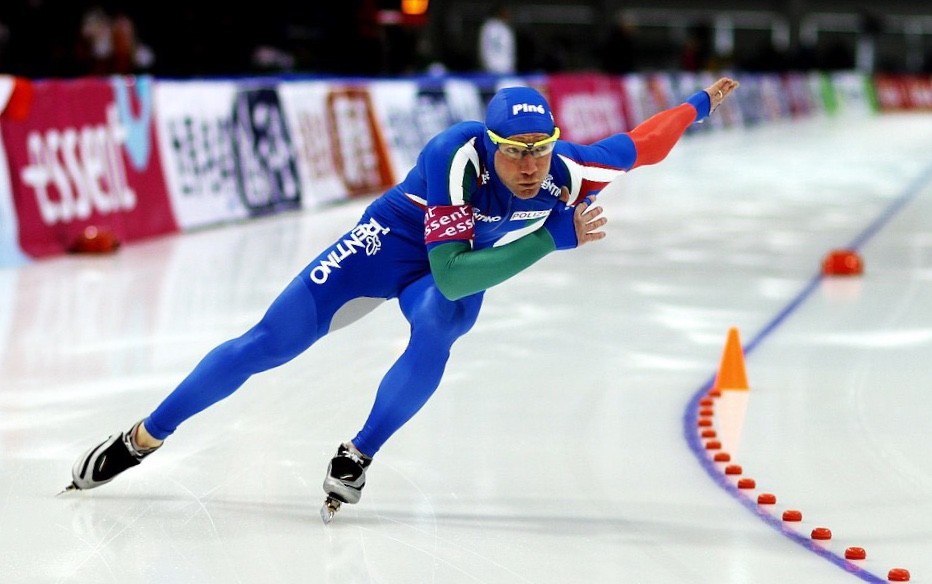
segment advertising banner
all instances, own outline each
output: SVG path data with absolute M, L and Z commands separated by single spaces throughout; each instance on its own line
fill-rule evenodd
M 821 113 L 815 95 L 813 95 L 809 78 L 805 73 L 792 72 L 783 75 L 781 79 L 783 87 L 783 99 L 787 102 L 789 110 L 789 114 L 791 118 L 805 118 L 817 113 Z
M 291 130 L 295 156 L 303 194 L 303 207 L 308 208 L 357 196 L 369 195 L 383 191 L 393 184 L 395 178 L 380 125 L 376 118 L 375 107 L 367 84 L 355 85 L 329 81 L 292 81 L 281 86 L 280 91 L 288 126 Z
M 369 85 L 372 96 L 377 119 L 385 139 L 394 175 L 401 180 L 413 166 L 420 151 L 431 138 L 454 123 L 466 120 L 484 120 L 485 101 L 477 85 L 464 80 L 458 80 L 445 83 L 425 80 L 375 81 Z
M 908 75 L 877 75 L 874 80 L 874 85 L 879 107 L 881 111 L 927 110 L 932 109 L 932 76 Z
M 184 230 L 301 208 L 301 187 L 290 132 L 279 96 L 277 81 L 213 81 L 160 81 L 155 92 L 159 145 L 172 205 L 177 223 Z
M 902 79 L 908 99 L 908 108 L 914 110 L 932 110 L 932 75 L 904 75 Z
M 549 100 L 563 139 L 584 144 L 588 144 L 611 135 L 629 130 L 633 127 L 628 118 L 630 106 L 626 102 L 625 89 L 620 76 L 613 76 L 590 73 L 579 74 L 557 74 L 549 77 Z
M 876 98 L 874 94 L 872 80 L 866 74 L 854 71 L 840 71 L 827 74 L 837 101 L 837 108 L 836 115 L 845 115 L 864 116 L 872 114 L 876 109 Z
M 30 81 L 0 74 L 0 267 L 67 252 L 93 228 L 104 229 L 123 242 L 194 229 L 380 194 L 406 176 L 426 143 L 445 128 L 463 120 L 483 120 L 487 102 L 499 87 L 529 84 L 547 94 L 564 139 L 586 143 L 631 129 L 656 113 L 681 103 L 688 95 L 715 82 L 713 73 L 657 72 L 616 76 L 582 73 L 518 77 L 429 75 L 399 79 L 303 79 L 268 77 L 233 79 L 166 80 L 127 76 Z M 745 126 L 819 114 L 862 114 L 875 112 L 878 96 L 884 110 L 932 108 L 932 79 L 928 76 L 871 76 L 844 71 L 779 74 L 740 73 L 741 88 L 709 121 L 688 131 L 699 132 L 721 127 Z
M 155 146 L 151 82 L 149 78 L 112 77 L 69 80 L 44 80 L 31 83 L 30 101 L 17 116 L 4 116 L 0 128 L 9 167 L 9 181 L 17 220 L 20 249 L 31 257 L 43 257 L 66 252 L 89 226 L 107 230 L 124 242 L 176 231 Z
M 29 261 L 19 248 L 18 239 L 18 222 L 12 194 L 12 187 L 9 179 L 8 164 L 5 151 L 4 142 L 0 139 L 0 268 L 22 264 Z M 0 75 L 0 126 L 4 119 L 17 115 L 15 105 L 8 109 L 11 104 L 11 99 L 18 85 L 22 89 L 28 82 L 22 78 L 18 80 L 8 75 Z M 31 86 L 24 91 L 31 92 Z
M 19 265 L 29 261 L 19 248 L 18 237 L 18 222 L 9 179 L 8 164 L 3 143 L 0 140 L 0 268 Z

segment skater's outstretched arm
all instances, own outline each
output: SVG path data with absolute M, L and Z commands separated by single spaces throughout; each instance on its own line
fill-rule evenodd
M 638 125 L 629 133 L 638 155 L 632 168 L 655 164 L 663 160 L 670 152 L 691 124 L 707 117 L 719 107 L 729 94 L 739 86 L 738 81 L 723 77 L 704 90 L 689 97 L 685 103 L 654 115 Z

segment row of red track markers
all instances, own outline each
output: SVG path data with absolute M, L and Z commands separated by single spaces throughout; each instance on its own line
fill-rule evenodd
M 719 369 L 715 381 L 705 397 L 700 399 L 697 424 L 700 437 L 713 462 L 723 464 L 722 471 L 724 475 L 737 478 L 736 485 L 739 490 L 752 490 L 757 488 L 756 481 L 752 478 L 744 475 L 744 470 L 741 465 L 733 463 L 730 454 L 723 449 L 723 445 L 715 428 L 715 408 L 717 400 L 722 397 L 724 391 L 749 391 L 744 362 L 744 356 L 737 329 L 732 327 L 729 332 Z M 849 254 L 840 254 L 842 259 L 832 255 L 826 260 L 825 273 L 831 273 L 832 269 L 839 270 L 838 266 L 833 261 L 851 268 L 851 259 Z M 904 582 L 911 580 L 908 569 L 896 567 L 889 570 L 887 577 L 888 581 Z M 845 549 L 844 558 L 853 561 L 867 559 L 867 552 L 863 547 L 851 546 Z M 832 532 L 828 527 L 818 526 L 811 529 L 810 538 L 815 541 L 827 541 L 832 539 Z M 803 514 L 799 509 L 785 509 L 782 514 L 782 521 L 786 523 L 802 522 Z M 760 492 L 757 497 L 757 505 L 768 506 L 777 504 L 777 495 L 767 492 Z M 851 273 L 860 273 L 861 263 L 857 262 Z

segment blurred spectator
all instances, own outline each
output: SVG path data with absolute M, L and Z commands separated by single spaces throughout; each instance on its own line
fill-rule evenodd
M 517 72 L 517 41 L 515 32 L 511 24 L 511 13 L 510 6 L 504 2 L 496 2 L 480 28 L 478 52 L 480 69 L 485 72 L 499 74 L 511 74 Z
M 707 23 L 698 23 L 689 27 L 686 39 L 680 54 L 680 68 L 685 71 L 701 71 L 710 69 L 713 55 L 713 28 Z
M 97 75 L 110 73 L 110 62 L 113 55 L 113 46 L 112 23 L 109 16 L 100 5 L 90 5 L 83 15 L 80 26 L 80 40 L 76 49 L 78 60 L 83 63 L 88 74 Z
M 152 49 L 140 41 L 137 36 L 135 23 L 132 16 L 120 7 L 109 8 L 101 4 L 94 3 L 89 5 L 82 15 L 75 55 L 78 68 L 76 73 L 93 75 L 130 74 L 145 72 L 153 65 L 154 57 Z
M 155 55 L 151 47 L 142 41 L 138 35 L 135 21 L 130 14 L 121 9 L 117 9 L 112 16 L 113 60 L 112 72 L 125 74 L 146 72 L 154 65 Z
M 881 17 L 875 14 L 869 12 L 865 12 L 860 15 L 859 34 L 856 42 L 855 55 L 855 65 L 858 70 L 867 73 L 871 73 L 875 71 L 876 65 L 876 45 L 877 39 L 883 28 L 883 21 Z
M 636 71 L 637 65 L 636 45 L 635 41 L 637 33 L 636 25 L 619 10 L 611 28 L 604 42 L 599 45 L 597 59 L 603 72 L 614 74 L 624 74 Z

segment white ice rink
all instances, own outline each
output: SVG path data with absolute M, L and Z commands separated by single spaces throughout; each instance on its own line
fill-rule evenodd
M 489 292 L 478 325 L 456 345 L 444 382 L 429 404 L 383 448 L 371 467 L 361 504 L 344 507 L 328 527 L 319 518 L 324 470 L 338 443 L 353 436 L 366 418 L 379 378 L 404 347 L 406 326 L 394 302 L 320 342 L 293 362 L 251 379 L 238 393 L 188 421 L 145 463 L 97 490 L 55 496 L 70 480 L 71 463 L 87 448 L 148 414 L 210 348 L 249 327 L 292 276 L 354 221 L 364 202 L 135 244 L 111 256 L 55 258 L 0 272 L 0 584 L 49 584 L 642 583 L 739 584 L 886 582 L 891 568 L 907 569 L 913 583 L 932 581 L 932 114 L 816 119 L 686 137 L 666 161 L 623 177 L 599 198 L 610 218 L 606 240 L 571 252 L 559 252 Z M 740 330 L 750 391 L 732 413 L 728 449 L 743 473 L 726 476 L 698 434 L 697 410 L 717 369 L 730 327 Z M 854 247 L 864 259 L 864 276 L 820 278 L 820 263 L 830 249 Z M 865 548 L 866 560 L 844 560 L 847 547 Z M 810 540 L 817 526 L 832 530 L 828 541 Z M 801 510 L 802 522 L 782 521 L 786 509 Z M 756 505 L 762 492 L 776 494 L 776 505 Z M 735 489 L 737 478 L 754 478 L 755 489 Z

